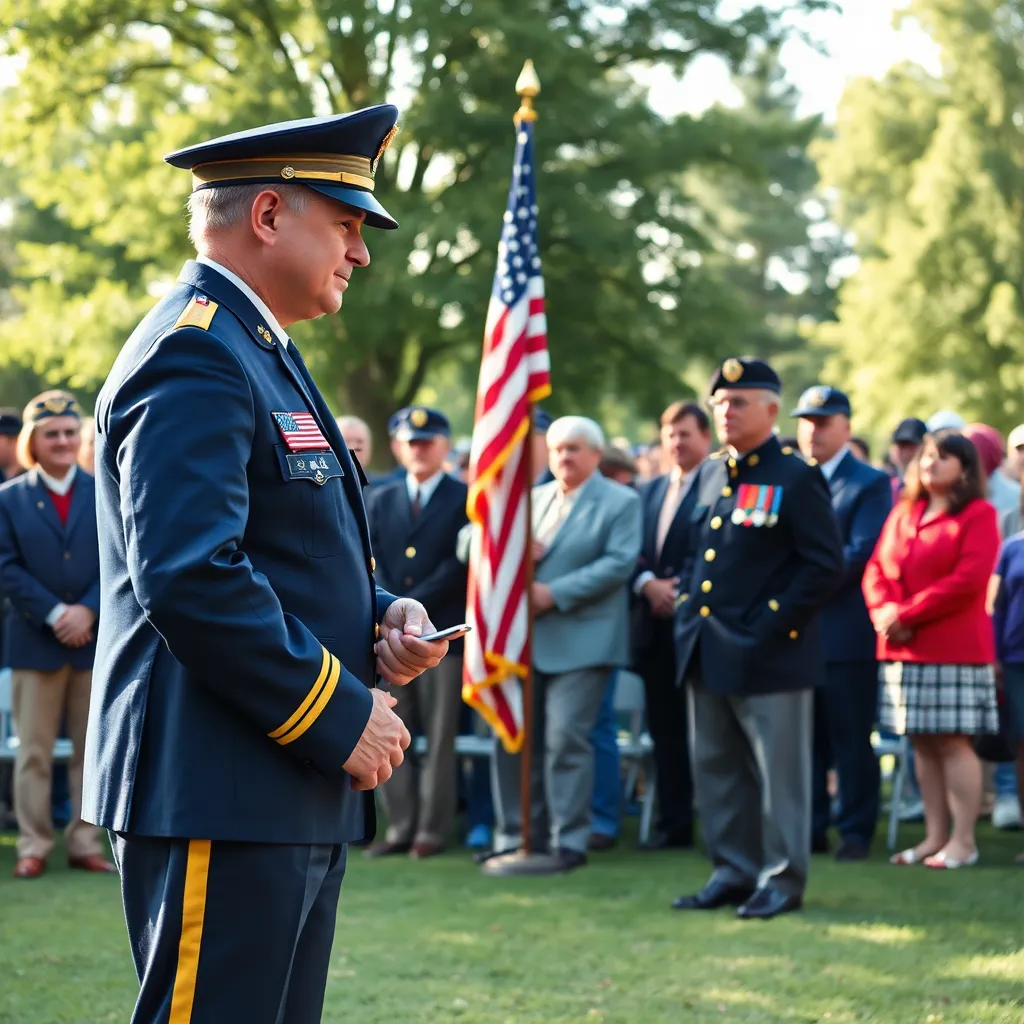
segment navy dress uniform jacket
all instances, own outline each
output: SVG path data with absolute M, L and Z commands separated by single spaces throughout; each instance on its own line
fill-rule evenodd
M 874 661 L 876 656 L 876 635 L 869 617 L 861 587 L 864 570 L 892 507 L 892 492 L 889 476 L 861 461 L 848 451 L 837 466 L 829 482 L 833 507 L 843 540 L 844 574 L 842 584 L 821 612 L 821 628 L 826 662 Z
M 636 572 L 630 585 L 632 608 L 632 640 L 635 653 L 639 655 L 651 648 L 661 631 L 659 627 L 664 623 L 670 626 L 670 620 L 656 620 L 646 598 L 633 594 L 633 588 L 636 580 L 642 573 L 650 571 L 659 579 L 675 578 L 690 564 L 696 527 L 693 518 L 693 511 L 696 504 L 697 480 L 693 481 L 678 508 L 666 535 L 661 551 L 657 551 L 657 530 L 662 506 L 671 481 L 671 476 L 666 474 L 653 479 L 639 489 L 643 515 L 643 541 Z
M 680 587 L 674 628 L 679 679 L 683 680 L 696 647 L 699 651 L 701 680 L 707 690 L 723 694 L 754 695 L 805 689 L 820 684 L 824 665 L 817 614 L 843 578 L 842 545 L 822 471 L 772 438 L 739 460 L 719 452 L 701 467 L 692 519 L 697 543 Z
M 249 300 L 217 270 L 189 261 L 176 286 L 139 325 L 115 362 L 96 407 L 97 506 L 103 593 L 86 754 L 83 817 L 110 830 L 137 835 L 296 844 L 334 844 L 358 840 L 373 829 L 373 799 L 354 791 L 342 769 L 368 721 L 375 675 L 375 625 L 394 597 L 376 587 L 359 474 L 330 413 L 294 347 L 284 351 Z M 274 413 L 310 413 L 331 450 L 290 451 Z
M 367 508 L 373 548 L 378 561 L 377 574 L 382 585 L 393 593 L 412 598 L 423 604 L 437 630 L 456 625 L 466 620 L 467 567 L 456 558 L 457 535 L 468 520 L 466 509 L 467 485 L 447 475 L 442 478 L 418 517 L 413 519 L 405 474 L 400 478 L 374 487 L 367 495 Z M 452 642 L 452 656 L 458 654 L 462 644 L 460 640 Z
M 93 476 L 80 469 L 76 473 L 66 525 L 62 523 L 48 492 L 35 469 L 0 485 L 0 590 L 8 600 L 5 625 L 4 662 L 14 668 L 53 672 L 70 663 L 76 671 L 92 668 L 96 648 L 95 641 L 77 649 L 62 645 L 45 621 L 56 604 L 83 604 L 98 615 L 100 611 L 100 576 Z

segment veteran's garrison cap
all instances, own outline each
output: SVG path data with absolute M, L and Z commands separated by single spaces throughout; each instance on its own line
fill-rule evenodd
M 193 171 L 193 190 L 254 183 L 305 185 L 328 197 L 365 211 L 367 226 L 392 229 L 399 225 L 374 196 L 375 175 L 380 159 L 397 132 L 398 108 L 384 103 L 349 113 L 281 122 L 230 134 L 167 154 L 164 159 L 173 166 Z

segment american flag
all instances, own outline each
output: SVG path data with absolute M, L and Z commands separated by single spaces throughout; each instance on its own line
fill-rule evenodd
M 465 641 L 463 697 L 493 726 L 508 751 L 518 752 L 523 742 L 521 681 L 529 667 L 529 615 L 527 585 L 527 517 L 532 474 L 529 464 L 530 406 L 551 393 L 543 282 L 537 239 L 532 122 L 523 119 L 518 126 L 514 167 L 486 324 L 469 469 L 468 516 L 474 525 L 470 552 L 467 620 L 474 628 Z
M 272 415 L 290 451 L 327 450 L 329 446 L 313 416 L 307 412 L 274 412 Z

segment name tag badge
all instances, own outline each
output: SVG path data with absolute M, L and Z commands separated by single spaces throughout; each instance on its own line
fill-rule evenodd
M 286 479 L 291 480 L 307 479 L 321 486 L 330 479 L 343 476 L 344 472 L 333 450 L 324 452 L 300 453 L 290 453 L 285 455 L 286 471 Z

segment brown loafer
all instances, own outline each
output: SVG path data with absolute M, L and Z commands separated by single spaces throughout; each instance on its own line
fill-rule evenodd
M 371 858 L 377 858 L 408 853 L 411 847 L 410 843 L 392 842 L 382 841 L 371 845 L 364 850 L 364 856 Z
M 409 852 L 409 856 L 414 859 L 425 859 L 442 853 L 445 847 L 439 843 L 424 841 L 414 842 Z
M 43 859 L 32 856 L 19 858 L 13 872 L 13 877 L 27 879 L 40 877 L 44 872 L 46 865 Z
M 69 858 L 68 864 L 69 868 L 95 873 L 117 873 L 117 869 L 114 864 L 98 854 L 94 854 L 73 858 Z

